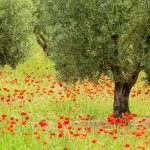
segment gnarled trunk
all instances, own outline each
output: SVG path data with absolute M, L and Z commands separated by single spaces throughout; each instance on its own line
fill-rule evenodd
M 126 112 L 130 113 L 129 106 L 129 96 L 131 89 L 132 88 L 130 84 L 126 82 L 127 83 L 116 82 L 115 85 L 115 90 L 114 105 L 114 111 L 117 115 L 121 115 Z
M 130 113 L 129 104 L 129 98 L 130 92 L 133 86 L 136 82 L 138 77 L 138 75 L 140 71 L 140 69 L 133 73 L 132 77 L 131 75 L 131 79 L 128 79 L 130 80 L 125 82 L 117 81 L 115 83 L 115 92 L 114 101 L 113 108 L 113 112 L 117 114 L 117 116 L 118 116 L 122 117 L 123 113 L 127 112 Z

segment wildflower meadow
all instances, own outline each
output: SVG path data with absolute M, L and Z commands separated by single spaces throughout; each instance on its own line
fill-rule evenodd
M 140 74 L 138 80 L 135 86 L 134 86 L 130 95 L 130 100 L 131 114 L 126 113 L 124 118 L 116 118 L 114 113 L 112 115 L 112 109 L 114 90 L 114 85 L 110 78 L 102 75 L 98 82 L 94 83 L 92 81 L 88 80 L 82 83 L 77 83 L 73 86 L 66 86 L 66 84 L 57 80 L 59 75 L 55 70 L 52 63 L 45 57 L 41 50 L 39 52 L 25 63 L 20 65 L 13 71 L 8 65 L 1 69 L 0 76 L 0 136 L 1 134 L 0 143 L 0 149 L 3 150 L 80 150 L 120 150 L 124 149 L 137 150 L 150 150 L 150 87 L 142 79 L 146 76 L 142 71 Z

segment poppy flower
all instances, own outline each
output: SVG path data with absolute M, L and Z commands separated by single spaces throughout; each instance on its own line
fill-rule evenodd
M 130 144 L 125 144 L 124 147 L 126 148 L 130 148 Z
M 38 136 L 35 138 L 39 139 L 42 137 Z
M 96 142 L 97 144 L 98 140 L 94 138 L 94 139 L 91 140 L 91 142 L 95 144 Z
M 43 144 L 47 144 L 49 142 L 45 141 L 44 140 Z
M 27 113 L 23 111 L 21 113 L 22 117 L 23 116 L 27 115 Z
M 57 125 L 58 128 L 62 128 L 63 127 L 63 123 L 62 122 L 58 122 Z
M 22 125 L 26 125 L 28 123 L 26 121 L 22 121 Z

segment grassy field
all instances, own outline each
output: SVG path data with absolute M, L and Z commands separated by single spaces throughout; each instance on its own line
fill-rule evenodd
M 126 126 L 124 123 L 114 124 L 109 123 L 107 119 L 112 112 L 113 98 L 113 93 L 114 89 L 112 81 L 106 77 L 102 77 L 98 83 L 93 83 L 90 81 L 86 81 L 82 84 L 77 83 L 74 87 L 66 87 L 65 84 L 57 81 L 59 75 L 54 69 L 53 64 L 43 55 L 42 51 L 36 52 L 35 50 L 36 55 L 25 63 L 18 66 L 14 71 L 9 66 L 5 66 L 5 68 L 1 68 L 0 75 L 0 150 L 120 150 L 124 149 L 139 150 L 150 150 L 150 87 L 145 84 L 141 79 L 144 75 L 144 73 L 140 73 L 138 81 L 132 90 L 130 97 L 130 108 L 135 117 Z

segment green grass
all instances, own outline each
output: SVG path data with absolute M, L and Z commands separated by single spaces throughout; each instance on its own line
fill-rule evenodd
M 140 73 L 137 84 L 133 87 L 132 91 L 142 90 L 142 93 L 134 97 L 130 96 L 130 108 L 132 113 L 138 114 L 134 121 L 129 124 L 129 126 L 121 127 L 118 125 L 110 125 L 107 121 L 107 117 L 112 113 L 113 95 L 108 94 L 107 90 L 113 90 L 113 86 L 112 88 L 107 87 L 103 82 L 100 86 L 94 87 L 92 83 L 86 82 L 87 86 L 77 83 L 75 87 L 71 87 L 66 90 L 64 87 L 60 87 L 57 78 L 57 74 L 53 67 L 53 63 L 46 58 L 40 48 L 36 45 L 33 49 L 37 49 L 37 51 L 32 51 L 36 54 L 25 63 L 18 66 L 15 70 L 11 70 L 8 65 L 0 69 L 3 73 L 0 77 L 0 150 L 62 150 L 65 148 L 71 150 L 108 150 L 137 149 L 137 146 L 142 146 L 149 150 L 150 148 L 150 122 L 150 95 L 144 94 L 150 87 L 144 86 L 145 82 L 141 81 L 141 77 L 145 76 L 143 72 Z M 64 121 L 59 118 L 60 116 L 69 117 L 70 122 L 69 125 L 64 125 L 62 129 L 58 129 L 57 124 Z M 113 135 L 103 132 L 98 135 L 99 128 L 103 128 L 108 132 L 116 127 L 119 132 Z M 13 126 L 13 130 L 11 133 L 8 129 L 11 116 L 18 119 L 17 123 Z M 33 127 L 44 119 L 48 125 L 43 127 Z M 143 132 L 142 136 L 137 137 L 132 134 L 132 131 Z M 19 115 L 22 111 L 26 112 L 29 119 L 25 119 L 25 116 Z M 68 133 L 71 131 L 75 133 L 80 133 L 80 136 L 74 136 Z M 84 128 L 87 127 L 91 127 L 93 131 L 87 132 Z M 146 118 L 145 122 L 138 123 L 137 121 L 142 118 Z M 2 114 L 6 114 L 8 116 L 3 120 L 1 116 Z M 130 148 L 125 148 L 124 144 L 130 144 Z M 89 113 L 90 115 L 89 120 L 84 120 Z M 26 120 L 27 124 L 22 126 L 22 121 Z M 90 141 L 94 139 L 98 140 L 95 144 Z M 65 134 L 61 137 L 57 136 L 62 132 Z M 55 133 L 54 137 L 50 138 L 51 133 Z M 68 126 L 72 126 L 71 130 L 67 130 Z M 82 131 L 78 131 L 78 127 L 82 127 Z M 82 136 L 81 133 L 86 133 L 86 137 Z M 16 95 L 14 90 L 20 90 Z M 113 136 L 117 136 L 117 139 L 113 140 Z M 10 90 L 5 92 L 4 88 L 6 88 Z M 99 91 L 102 85 L 104 89 Z M 94 92 L 89 94 L 87 90 Z M 36 130 L 39 134 L 33 134 Z M 138 127 L 140 123 L 143 127 Z M 40 135 L 40 139 L 35 138 Z M 48 143 L 43 144 L 44 140 Z M 20 92 L 24 89 L 24 93 Z M 45 132 L 41 130 L 45 128 Z M 67 93 L 69 97 L 66 97 Z M 25 136 L 25 132 L 28 136 Z M 147 144 L 143 143 L 147 141 Z M 102 123 L 106 126 L 101 125 Z

